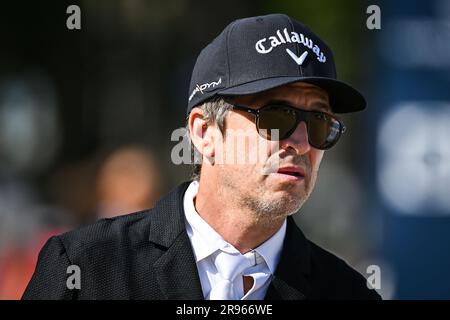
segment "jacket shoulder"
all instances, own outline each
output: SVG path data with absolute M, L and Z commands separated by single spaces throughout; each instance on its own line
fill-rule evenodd
M 168 243 L 178 236 L 184 229 L 184 222 L 180 208 L 181 194 L 187 184 L 183 184 L 168 195 L 158 201 L 152 209 L 113 218 L 103 219 L 93 223 L 51 238 L 47 242 L 41 251 L 35 271 L 24 294 L 22 299 L 144 299 L 153 298 L 158 299 L 162 296 L 154 270 L 153 265 L 164 253 L 167 249 L 163 243 Z M 79 284 L 81 288 L 71 289 L 67 283 L 78 272 Z M 74 273 L 70 275 L 72 268 Z
M 63 245 L 68 255 L 71 260 L 76 260 L 79 255 L 85 256 L 86 252 L 90 250 L 109 252 L 109 251 L 117 253 L 117 250 L 121 248 L 128 248 L 137 246 L 148 239 L 150 220 L 152 209 L 142 211 L 138 212 L 116 217 L 102 219 L 92 224 L 84 226 L 57 236 Z

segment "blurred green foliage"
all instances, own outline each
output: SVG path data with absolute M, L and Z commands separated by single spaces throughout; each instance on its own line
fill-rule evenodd
M 281 1 L 273 0 L 268 0 L 261 3 L 263 10 L 268 13 L 273 13 L 277 12 L 287 14 L 297 20 L 306 24 L 328 44 L 333 51 L 337 67 L 338 75 L 340 79 L 351 81 L 358 77 L 360 72 L 360 68 L 364 68 L 363 60 L 365 43 L 364 42 L 364 34 L 366 31 L 366 6 L 364 1 L 352 0 L 341 1 L 329 0 L 302 1 L 296 0 L 285 0 Z

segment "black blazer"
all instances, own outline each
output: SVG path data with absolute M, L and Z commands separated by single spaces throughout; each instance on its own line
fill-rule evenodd
M 201 285 L 191 245 L 185 227 L 183 204 L 183 195 L 190 182 L 185 182 L 159 201 L 154 208 L 141 212 L 109 219 L 103 219 L 93 224 L 49 239 L 41 251 L 35 272 L 22 298 L 27 299 L 203 299 Z M 293 219 L 289 217 L 280 261 L 266 295 L 266 299 L 381 299 L 376 292 L 367 288 L 365 278 L 350 267 L 342 260 L 307 240 L 295 223 Z M 81 272 L 81 289 L 68 289 L 66 283 L 73 271 L 66 273 L 69 265 L 77 265 Z

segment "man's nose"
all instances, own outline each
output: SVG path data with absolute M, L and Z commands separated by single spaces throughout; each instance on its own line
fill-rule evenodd
M 296 153 L 300 155 L 306 153 L 310 151 L 311 147 L 308 140 L 308 135 L 306 123 L 302 121 L 297 126 L 295 130 L 291 135 L 291 136 L 281 141 L 280 142 L 280 147 L 286 149 L 290 147 L 295 149 Z

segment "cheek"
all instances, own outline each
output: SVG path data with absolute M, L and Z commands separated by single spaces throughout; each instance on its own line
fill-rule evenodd
M 215 146 L 216 156 L 216 162 L 219 164 L 223 164 L 231 166 L 254 165 L 259 163 L 267 157 L 265 153 L 266 147 L 258 142 L 258 137 L 251 130 L 245 129 L 235 129 L 229 128 L 226 132 L 223 140 L 217 139 L 217 142 Z
M 319 169 L 324 153 L 324 151 L 315 149 L 312 148 L 310 152 L 310 158 L 311 168 L 313 172 L 317 172 Z
M 266 164 L 267 160 L 274 155 L 278 154 L 280 149 L 280 145 L 278 141 L 270 141 L 262 137 L 256 132 L 256 135 L 252 139 L 249 144 L 250 148 L 249 151 L 250 154 L 257 155 L 257 159 L 256 164 Z
M 230 117 L 225 134 L 225 142 L 224 140 L 223 148 L 225 163 L 229 165 L 238 165 L 255 166 L 259 164 L 264 163 L 271 154 L 275 144 L 268 141 L 260 136 L 257 131 L 254 122 L 250 121 L 244 117 Z

